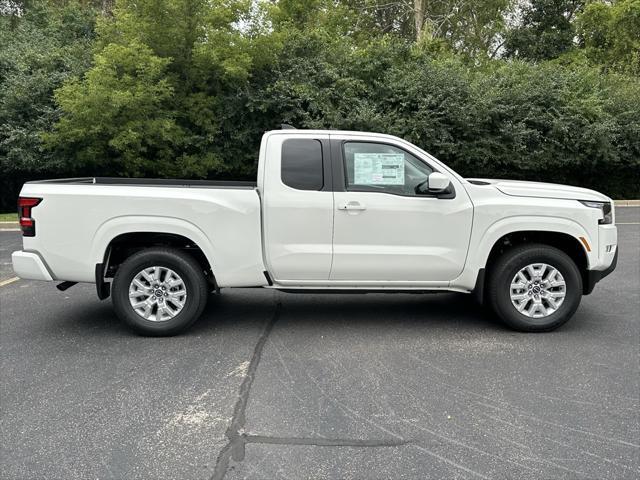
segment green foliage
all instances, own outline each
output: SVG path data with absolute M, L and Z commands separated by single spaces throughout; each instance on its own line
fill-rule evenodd
M 484 0 L 480 2 L 461 2 L 457 0 L 445 0 L 438 2 L 426 2 L 429 7 L 427 15 L 427 32 L 432 38 L 445 40 L 457 52 L 463 54 L 468 58 L 482 60 L 494 54 L 498 40 L 505 32 L 505 15 L 513 2 L 509 0 Z M 434 10 L 435 5 L 438 9 Z
M 53 99 L 53 92 L 67 79 L 84 72 L 89 66 L 90 57 L 88 53 L 93 36 L 94 12 L 91 8 L 79 9 L 76 3 L 70 2 L 61 8 L 51 8 L 46 2 L 33 2 L 23 18 L 0 16 L 0 171 L 8 175 L 25 172 L 35 173 L 53 170 L 61 165 L 59 159 L 43 151 L 40 138 L 41 132 L 49 131 L 58 117 L 58 111 Z
M 477 83 L 477 94 L 481 104 L 479 136 L 472 144 L 479 153 L 468 158 L 468 167 L 459 167 L 464 171 L 475 169 L 489 170 L 492 176 L 507 175 L 512 178 L 553 181 L 590 187 L 616 195 L 638 196 L 640 181 L 640 118 L 635 112 L 640 111 L 640 85 L 631 79 L 615 76 L 602 76 L 596 69 L 581 67 L 559 68 L 555 65 L 505 64 Z
M 112 16 L 102 18 L 98 21 L 94 65 L 83 79 L 70 82 L 58 92 L 56 98 L 65 114 L 52 135 L 47 136 L 48 145 L 70 161 L 69 168 L 90 167 L 106 174 L 129 175 L 204 177 L 232 172 L 236 174 L 243 171 L 243 164 L 223 159 L 221 118 L 226 108 L 224 98 L 246 83 L 252 63 L 253 48 L 259 50 L 260 42 L 251 42 L 232 26 L 247 11 L 248 3 L 243 1 L 218 2 L 215 9 L 205 0 L 124 0 L 117 4 Z
M 614 70 L 632 75 L 640 76 L 640 0 L 620 0 L 612 4 L 598 3 L 592 3 L 588 5 L 578 20 L 578 29 L 584 48 L 584 53 L 592 64 L 601 65 L 605 68 Z
M 553 59 L 572 49 L 575 35 L 575 28 L 573 22 L 576 13 L 580 11 L 584 4 L 584 0 L 533 0 L 523 8 L 521 23 L 506 34 L 505 47 L 507 56 L 522 59 L 539 61 Z
M 90 7 L 79 8 L 79 4 L 72 0 L 60 7 L 53 7 L 43 0 L 29 1 L 29 7 L 22 16 L 8 14 L 0 15 L 0 209 L 14 209 L 18 189 L 24 181 L 44 176 L 58 176 L 66 173 L 63 158 L 44 149 L 41 139 L 42 133 L 50 131 L 59 117 L 59 110 L 54 101 L 53 92 L 67 80 L 85 71 L 90 66 L 90 47 L 93 37 L 95 11 Z
M 18 217 L 17 213 L 0 213 L 0 222 L 16 222 L 18 221 Z
M 533 0 L 520 12 L 506 14 L 517 3 L 512 0 L 390 2 L 383 0 L 279 0 L 270 3 L 245 0 L 117 0 L 111 11 L 98 13 L 94 6 L 109 9 L 110 2 L 79 3 L 38 0 L 28 3 L 22 15 L 0 12 L 0 208 L 12 209 L 20 182 L 39 176 L 100 175 L 199 178 L 251 178 L 255 173 L 260 134 L 285 122 L 304 128 L 336 128 L 388 132 L 416 143 L 465 175 L 505 177 L 562 182 L 596 188 L 616 197 L 640 197 L 640 83 L 639 78 L 640 0 L 596 1 L 584 5 L 584 0 Z
M 342 36 L 347 36 L 358 43 L 366 42 L 384 35 L 390 35 L 409 41 L 427 44 L 435 43 L 440 48 L 445 47 L 471 58 L 483 59 L 493 53 L 498 39 L 505 29 L 505 15 L 514 0 L 485 0 L 481 2 L 461 2 L 457 0 L 413 0 L 409 2 L 388 0 L 343 0 L 338 2 L 331 0 L 280 0 L 269 10 L 276 30 L 300 30 L 319 29 Z
M 69 168 L 89 167 L 97 171 L 118 171 L 131 176 L 152 174 L 175 175 L 181 171 L 174 161 L 174 150 L 179 148 L 183 135 L 175 121 L 176 113 L 172 108 L 173 89 L 168 79 L 166 71 L 169 60 L 158 57 L 147 47 L 133 40 L 128 46 L 109 44 L 94 58 L 94 65 L 82 81 L 73 80 L 56 92 L 56 100 L 66 114 L 59 122 L 54 133 L 46 136 L 52 146 L 57 147 L 70 159 Z
M 596 188 L 612 195 L 638 197 L 640 192 L 640 86 L 636 79 L 615 75 L 603 75 L 594 68 L 582 66 L 535 65 L 521 62 L 494 62 L 482 68 L 474 68 L 454 53 L 434 56 L 405 42 L 386 39 L 358 48 L 347 42 L 316 33 L 292 34 L 283 45 L 287 55 L 280 57 L 266 83 L 259 86 L 249 97 L 250 110 L 306 128 L 333 128 L 378 131 L 401 136 L 430 152 L 464 175 L 554 181 Z

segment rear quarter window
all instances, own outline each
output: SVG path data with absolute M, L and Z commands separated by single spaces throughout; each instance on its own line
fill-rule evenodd
M 288 139 L 283 142 L 281 158 L 281 179 L 284 184 L 292 188 L 300 190 L 322 190 L 324 183 L 322 145 L 319 140 L 311 139 Z

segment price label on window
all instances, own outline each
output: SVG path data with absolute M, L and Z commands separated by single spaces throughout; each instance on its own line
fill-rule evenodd
M 405 181 L 404 170 L 404 154 L 370 153 L 354 153 L 354 184 L 365 185 L 404 185 Z

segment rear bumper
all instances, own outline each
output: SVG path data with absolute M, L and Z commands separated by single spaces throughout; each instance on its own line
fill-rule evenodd
M 21 278 L 35 280 L 53 281 L 53 278 L 40 256 L 36 253 L 20 251 L 16 251 L 12 253 L 12 261 L 13 269 L 16 275 Z
M 583 287 L 584 293 L 586 295 L 590 294 L 593 290 L 597 282 L 611 273 L 616 268 L 617 264 L 618 254 L 618 250 L 617 245 L 610 266 L 603 270 L 587 270 L 586 283 Z

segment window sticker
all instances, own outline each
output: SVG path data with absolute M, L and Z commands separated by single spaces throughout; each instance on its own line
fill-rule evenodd
M 354 184 L 365 185 L 404 185 L 405 181 L 404 166 L 404 154 L 374 153 L 354 153 Z

